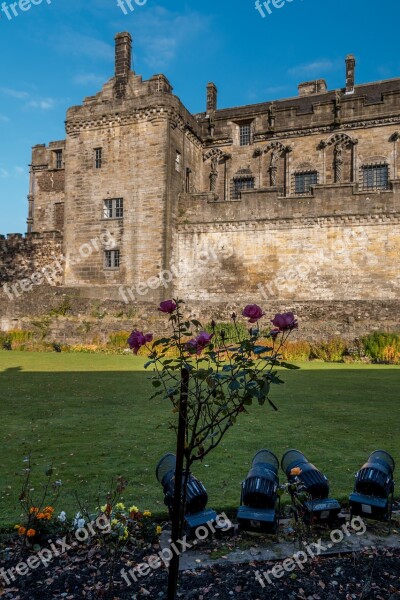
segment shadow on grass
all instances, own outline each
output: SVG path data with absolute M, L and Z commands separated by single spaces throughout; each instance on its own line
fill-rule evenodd
M 168 424 L 174 417 L 169 402 L 161 399 L 149 400 L 152 390 L 150 372 L 126 370 L 88 371 L 24 371 L 21 366 L 13 366 L 0 372 L 0 420 L 3 425 L 1 435 L 3 450 L 0 472 L 1 524 L 12 524 L 18 518 L 18 504 L 24 455 L 32 451 L 34 470 L 34 488 L 39 489 L 43 470 L 50 464 L 54 463 L 55 477 L 63 481 L 63 491 L 58 508 L 71 513 L 77 510 L 75 491 L 93 510 L 103 498 L 112 478 L 121 474 L 129 480 L 125 501 L 166 516 L 161 488 L 155 478 L 155 467 L 163 452 L 174 451 L 175 441 Z M 299 448 L 328 475 L 332 483 L 332 492 L 338 497 L 347 497 L 352 488 L 354 473 L 373 449 L 384 448 L 400 463 L 399 433 L 400 427 L 400 369 L 387 367 L 359 368 L 353 365 L 314 366 L 300 371 L 283 371 L 282 376 L 286 385 L 275 387 L 270 395 L 280 410 L 276 413 L 265 406 L 254 405 L 227 434 L 219 448 L 204 461 L 195 465 L 194 472 L 205 482 L 212 506 L 220 510 L 237 506 L 240 495 L 240 482 L 246 475 L 254 453 L 265 446 L 280 456 L 290 447 Z

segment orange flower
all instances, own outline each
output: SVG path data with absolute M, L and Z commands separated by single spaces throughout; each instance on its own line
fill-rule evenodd
M 27 532 L 27 536 L 30 537 L 32 537 L 36 535 L 36 531 L 33 529 L 29 529 Z
M 35 514 L 39 512 L 39 509 L 36 507 L 31 507 L 29 511 L 30 514 Z
M 292 469 L 291 468 L 290 475 L 295 476 L 300 475 L 302 473 L 302 469 L 298 467 L 296 467 Z
M 50 506 L 48 506 L 44 508 L 43 512 L 48 513 L 52 513 L 50 514 L 54 513 L 54 508 Z
M 36 516 L 36 518 L 40 520 L 40 519 L 44 519 L 47 518 L 45 513 L 41 512 L 40 514 L 39 512 Z
M 26 531 L 26 528 L 21 526 L 20 528 L 19 526 L 18 533 L 20 535 L 25 535 Z

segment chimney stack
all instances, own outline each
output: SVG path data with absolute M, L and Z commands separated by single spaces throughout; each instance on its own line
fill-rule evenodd
M 216 111 L 217 109 L 217 101 L 218 91 L 216 86 L 214 83 L 210 82 L 207 86 L 207 102 L 206 113 L 209 114 Z
M 354 93 L 355 81 L 355 71 L 356 61 L 354 55 L 351 54 L 346 57 L 346 94 Z
M 131 69 L 132 43 L 132 38 L 129 32 L 117 33 L 115 37 L 115 76 L 116 82 L 115 81 L 116 97 L 121 98 L 125 97 L 126 86 L 128 82 Z

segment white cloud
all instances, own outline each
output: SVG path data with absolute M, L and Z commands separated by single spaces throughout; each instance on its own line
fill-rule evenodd
M 1 87 L 0 90 L 3 94 L 14 98 L 24 100 L 22 99 L 27 99 L 31 96 L 30 95 L 29 93 L 25 91 L 21 91 L 9 88 Z
M 69 56 L 73 55 L 81 57 L 88 57 L 91 59 L 97 59 L 109 61 L 112 61 L 114 56 L 114 47 L 110 44 L 98 39 L 78 33 L 74 31 L 68 31 L 62 34 L 57 33 L 57 36 L 49 40 L 53 43 L 56 49 Z
M 15 166 L 14 169 L 15 172 L 17 176 L 21 175 L 27 175 L 27 169 L 20 166 Z
M 17 90 L 9 88 L 1 87 L 0 92 L 4 95 L 14 98 L 18 100 L 24 101 L 24 108 L 35 108 L 43 110 L 54 108 L 56 101 L 52 98 L 39 98 L 35 97 L 29 92 L 21 90 Z M 0 121 L 4 120 L 0 114 Z M 7 120 L 7 117 L 4 118 Z
M 144 12 L 137 12 L 135 16 L 137 28 L 135 35 L 135 39 L 143 50 L 144 54 L 144 60 L 149 67 L 158 71 L 168 65 L 174 60 L 181 48 L 186 48 L 186 53 L 190 44 L 194 42 L 199 35 L 208 31 L 211 17 L 207 16 L 195 11 L 191 11 L 184 14 L 175 12 L 159 6 L 155 6 Z
M 288 70 L 288 74 L 291 76 L 300 77 L 305 76 L 309 77 L 310 76 L 323 77 L 327 72 L 331 72 L 337 70 L 341 65 L 341 61 L 337 60 L 333 61 L 329 59 L 322 59 L 310 63 L 296 66 Z
M 98 86 L 103 84 L 110 78 L 106 76 L 98 75 L 92 73 L 83 73 L 76 75 L 73 79 L 73 83 L 80 85 L 88 85 L 92 84 Z
M 0 168 L 0 178 L 5 178 L 9 177 L 9 172 L 5 169 L 4 168 Z
M 54 99 L 50 98 L 46 98 L 48 99 L 36 100 L 31 100 L 27 105 L 28 107 L 37 108 L 44 110 L 48 110 L 54 108 L 55 103 Z

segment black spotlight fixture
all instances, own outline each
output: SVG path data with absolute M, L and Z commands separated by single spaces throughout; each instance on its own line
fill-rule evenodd
M 191 474 L 189 474 L 186 497 L 185 525 L 189 534 L 198 526 L 205 525 L 210 522 L 215 522 L 217 518 L 217 514 L 214 510 L 206 509 L 208 498 L 206 490 L 202 482 Z M 169 453 L 162 457 L 157 466 L 156 471 L 156 477 L 163 487 L 164 493 L 164 502 L 168 508 L 171 517 L 172 517 L 175 483 L 176 455 Z
M 293 485 L 291 489 L 292 501 L 295 501 L 298 497 L 295 498 L 297 491 L 306 495 L 306 499 L 301 502 L 302 511 L 304 520 L 308 523 L 312 521 L 331 523 L 338 520 L 341 509 L 339 502 L 337 500 L 329 498 L 329 485 L 327 477 L 312 464 L 308 460 L 302 453 L 294 449 L 290 449 L 282 456 L 281 466 L 287 477 L 289 483 L 294 484 L 300 481 L 300 486 Z
M 278 479 L 279 462 L 278 458 L 269 450 L 264 449 L 257 452 L 253 459 L 251 468 L 246 478 L 242 483 L 241 496 L 241 505 L 238 510 L 237 517 L 240 528 L 250 531 L 256 531 L 268 533 L 275 533 L 278 521 L 276 508 L 278 497 L 279 477 Z
M 356 515 L 380 521 L 386 521 L 390 520 L 392 511 L 394 491 L 394 481 L 393 477 L 395 466 L 395 462 L 392 456 L 388 453 L 382 450 L 378 450 L 371 453 L 366 462 L 356 474 L 354 492 L 349 496 L 350 510 L 351 515 Z

